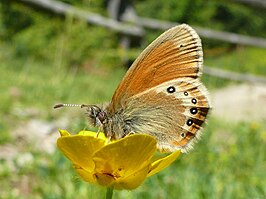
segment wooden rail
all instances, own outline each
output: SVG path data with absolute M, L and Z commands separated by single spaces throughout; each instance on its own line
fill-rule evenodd
M 53 12 L 57 14 L 66 15 L 71 15 L 76 18 L 84 20 L 89 23 L 99 25 L 127 35 L 136 36 L 142 37 L 145 33 L 142 27 L 164 30 L 177 25 L 177 23 L 170 22 L 158 20 L 147 18 L 138 17 L 133 20 L 131 19 L 123 19 L 126 21 L 130 21 L 131 24 L 123 22 L 119 22 L 116 20 L 108 18 L 101 16 L 101 15 L 78 9 L 68 4 L 61 2 L 53 0 L 18 0 L 18 1 L 26 3 L 37 6 L 41 8 L 46 9 Z M 200 36 L 208 38 L 215 39 L 227 42 L 245 45 L 249 45 L 259 47 L 266 48 L 266 39 L 247 36 L 226 32 L 221 31 L 217 31 L 199 27 L 195 27 L 193 26 Z M 245 74 L 238 73 L 219 69 L 210 67 L 204 67 L 204 73 L 210 75 L 222 78 L 239 81 L 246 81 L 254 83 L 266 83 L 266 78 Z
M 221 31 L 212 30 L 210 29 L 193 26 L 193 27 L 200 36 L 204 38 L 213 39 L 219 40 L 231 43 L 246 45 L 254 46 L 259 47 L 266 48 L 266 39 L 262 38 L 252 37 L 238 34 Z M 150 28 L 155 29 L 163 29 L 165 30 L 176 25 L 178 25 L 178 23 L 169 22 L 165 21 L 152 19 L 148 18 L 140 18 L 139 16 L 139 19 L 134 21 L 134 23 L 141 26 Z
M 217 77 L 225 79 L 227 79 L 235 81 L 242 81 L 252 83 L 257 83 L 266 84 L 266 78 L 261 76 L 261 77 L 253 75 L 240 73 L 229 71 L 224 70 L 216 68 L 205 66 L 204 67 L 204 74 L 208 74 L 208 75 Z
M 19 0 L 19 1 L 32 4 L 56 13 L 58 14 L 67 15 L 69 14 L 76 18 L 79 18 L 85 20 L 89 23 L 100 25 L 128 35 L 143 37 L 144 33 L 142 27 L 145 27 L 154 29 L 165 30 L 178 24 L 179 23 L 175 23 L 166 21 L 152 19 L 148 18 L 139 17 L 135 20 L 130 22 L 134 24 L 127 23 L 123 23 L 88 11 L 84 11 L 68 4 L 61 2 L 53 0 Z M 198 33 L 202 37 L 211 39 L 215 39 L 227 42 L 245 45 L 249 45 L 259 47 L 266 48 L 266 39 L 262 38 L 253 37 L 232 33 L 222 31 L 218 31 L 199 27 L 193 26 L 193 27 Z
M 134 36 L 140 36 L 140 37 L 144 35 L 143 29 L 135 25 L 133 25 L 122 23 L 112 19 L 104 17 L 98 14 L 97 14 L 87 11 L 82 10 L 68 4 L 62 2 L 51 0 L 18 0 L 18 1 L 26 3 L 40 7 L 40 8 L 48 10 L 57 14 L 64 15 L 64 16 L 69 15 L 73 16 L 75 18 L 81 19 L 86 21 L 88 23 L 99 25 L 122 33 Z
M 234 0 L 234 1 L 245 4 L 258 7 L 262 8 L 266 8 L 266 1 L 264 0 Z

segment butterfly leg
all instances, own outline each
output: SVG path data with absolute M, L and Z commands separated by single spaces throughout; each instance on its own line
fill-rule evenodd
M 129 136 L 137 133 L 133 131 L 130 131 L 129 133 L 124 136 L 124 137 Z
M 111 132 L 108 132 L 106 136 L 107 136 L 108 140 L 107 144 L 108 143 L 109 144 L 111 142 L 112 134 Z
M 98 128 L 96 135 L 96 138 L 98 138 L 100 131 L 101 128 Z

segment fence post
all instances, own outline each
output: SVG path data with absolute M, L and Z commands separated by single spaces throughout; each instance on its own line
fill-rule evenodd
M 135 12 L 132 3 L 134 2 L 131 0 L 105 0 L 105 2 L 108 14 L 109 17 L 120 22 L 123 21 L 124 18 L 136 18 L 137 16 Z M 131 62 L 127 54 L 127 53 L 132 46 L 132 36 L 124 34 L 121 34 L 120 41 L 120 45 L 124 53 L 125 52 L 121 58 L 125 66 L 130 67 L 131 63 Z

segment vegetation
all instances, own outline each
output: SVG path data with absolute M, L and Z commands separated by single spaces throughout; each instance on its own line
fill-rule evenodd
M 70 16 L 65 18 L 56 16 L 43 10 L 26 6 L 16 1 L 3 0 L 0 4 L 0 119 L 0 198 L 45 198 L 49 199 L 66 198 L 103 198 L 105 192 L 103 188 L 87 184 L 79 179 L 75 173 L 70 162 L 58 151 L 50 153 L 36 149 L 25 137 L 17 134 L 18 129 L 24 129 L 29 122 L 36 119 L 52 123 L 63 118 L 72 120 L 67 129 L 74 133 L 88 126 L 82 110 L 77 109 L 75 113 L 71 109 L 56 111 L 52 109 L 53 105 L 59 102 L 74 103 L 102 103 L 111 99 L 112 94 L 126 71 L 121 58 L 128 53 L 130 57 L 136 57 L 144 46 L 125 52 L 119 45 L 119 36 L 115 33 L 104 28 L 88 25 L 84 22 L 75 20 Z M 266 194 L 266 136 L 265 125 L 261 121 L 245 122 L 227 122 L 211 116 L 204 132 L 203 138 L 190 153 L 184 155 L 167 169 L 157 175 L 150 178 L 140 187 L 133 191 L 114 192 L 114 198 L 195 198 L 264 198 Z M 246 6 L 241 4 L 218 1 L 193 1 L 189 0 L 179 1 L 156 1 L 147 0 L 134 2 L 139 15 L 173 21 L 185 22 L 194 25 L 218 29 L 255 36 L 266 37 L 265 9 Z M 205 64 L 234 71 L 266 76 L 266 68 L 265 49 L 252 47 L 231 45 L 204 39 Z M 66 0 L 63 1 L 90 10 L 106 14 L 101 1 Z M 211 91 L 235 82 L 204 76 L 203 81 Z M 160 32 L 148 34 L 144 39 L 146 44 L 153 40 Z

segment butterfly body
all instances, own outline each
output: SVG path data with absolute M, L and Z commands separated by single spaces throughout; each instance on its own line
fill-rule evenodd
M 172 28 L 161 35 L 146 48 L 135 61 L 129 69 L 113 95 L 112 100 L 109 104 L 101 108 L 97 106 L 86 105 L 89 118 L 92 124 L 99 127 L 103 130 L 107 137 L 114 140 L 119 139 L 133 133 L 144 133 L 154 136 L 157 140 L 157 146 L 160 151 L 165 152 L 171 152 L 180 149 L 184 152 L 188 151 L 200 135 L 200 131 L 208 113 L 210 106 L 207 90 L 201 82 L 199 78 L 203 67 L 203 55 L 201 41 L 198 35 L 190 26 L 184 24 Z

